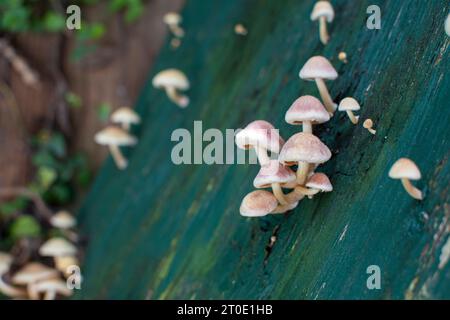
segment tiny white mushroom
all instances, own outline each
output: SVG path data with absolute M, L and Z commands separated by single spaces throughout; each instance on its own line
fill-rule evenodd
M 363 123 L 363 127 L 368 130 L 371 134 L 375 135 L 377 130 L 373 129 L 373 121 L 370 119 L 366 119 Z
M 118 147 L 123 146 L 131 146 L 137 144 L 137 139 L 124 130 L 113 126 L 109 126 L 96 134 L 94 138 L 95 142 L 99 144 L 108 146 L 114 161 L 119 169 L 122 170 L 126 168 L 129 162 L 125 158 Z
M 234 31 L 236 34 L 244 36 L 247 35 L 248 31 L 247 30 L 243 25 L 239 23 L 234 26 Z
M 270 192 L 263 190 L 256 190 L 246 195 L 242 201 L 240 208 L 240 215 L 247 217 L 261 217 L 271 213 L 277 208 L 278 202 L 275 196 Z
M 164 23 L 168 26 L 170 31 L 177 37 L 183 37 L 184 35 L 184 31 L 181 27 L 180 25 L 182 21 L 182 18 L 178 13 L 174 12 L 168 12 L 168 13 L 164 15 L 163 19 Z
M 327 30 L 327 22 L 330 23 L 334 20 L 334 16 L 335 14 L 332 5 L 327 1 L 317 1 L 314 6 L 313 10 L 310 17 L 312 21 L 319 20 L 319 31 L 320 39 L 323 44 L 327 44 L 329 40 L 329 34 Z
M 141 120 L 139 116 L 135 111 L 130 108 L 126 107 L 121 107 L 112 113 L 111 117 L 111 121 L 114 123 L 120 124 L 124 130 L 129 131 L 132 124 L 139 124 Z
M 421 173 L 419 169 L 415 163 L 411 160 L 407 158 L 400 158 L 394 163 L 389 172 L 389 177 L 393 179 L 400 179 L 405 189 L 410 196 L 418 200 L 422 200 L 423 196 L 422 192 L 411 184 L 410 180 L 421 180 Z
M 51 225 L 56 228 L 65 230 L 68 229 L 72 228 L 76 226 L 76 221 L 74 217 L 67 211 L 63 210 L 61 210 L 51 217 L 50 222 Z
M 186 96 L 179 93 L 178 90 L 188 90 L 190 86 L 189 81 L 184 73 L 179 70 L 175 69 L 167 69 L 160 72 L 153 77 L 152 83 L 154 87 L 160 89 L 164 89 L 169 99 L 180 107 L 183 108 L 187 107 L 189 103 L 189 97 Z
M 72 244 L 63 238 L 57 237 L 47 240 L 40 248 L 38 253 L 42 256 L 49 257 L 72 256 L 77 253 L 77 248 Z
M 360 110 L 360 106 L 358 102 L 353 98 L 351 97 L 347 97 L 342 100 L 339 105 L 338 110 L 341 111 L 345 111 L 347 114 L 350 120 L 353 124 L 357 124 L 359 119 L 359 116 L 355 116 L 353 112 L 353 111 L 357 111 Z

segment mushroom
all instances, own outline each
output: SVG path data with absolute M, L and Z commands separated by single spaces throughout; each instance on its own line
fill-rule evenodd
M 281 164 L 291 166 L 298 163 L 297 176 L 297 183 L 301 186 L 303 186 L 310 169 L 310 164 L 320 164 L 328 161 L 331 157 L 331 152 L 327 146 L 321 142 L 319 138 L 310 133 L 301 132 L 294 135 L 290 138 L 283 147 L 279 155 L 279 160 Z
M 279 131 L 272 126 L 269 122 L 262 120 L 258 120 L 250 123 L 242 130 L 237 133 L 235 137 L 235 141 L 237 146 L 242 149 L 247 149 L 254 148 L 261 166 L 268 164 L 270 160 L 267 151 L 279 153 L 284 141 L 277 132 Z
M 168 97 L 172 101 L 180 107 L 183 108 L 187 107 L 189 103 L 189 98 L 186 96 L 179 93 L 178 90 L 188 90 L 190 86 L 189 81 L 184 73 L 179 70 L 175 69 L 166 69 L 156 74 L 152 81 L 153 86 L 156 88 L 165 90 Z
M 285 121 L 290 124 L 294 125 L 299 124 L 303 124 L 303 132 L 312 133 L 312 124 L 316 124 L 323 123 L 329 121 L 330 117 L 327 111 L 321 102 L 316 98 L 307 94 L 306 96 L 302 96 L 295 100 L 294 102 L 288 110 L 285 115 Z
M 308 180 L 306 184 L 306 188 L 301 186 L 297 186 L 297 190 L 311 198 L 312 198 L 312 196 L 320 192 L 330 192 L 334 189 L 328 177 L 323 173 L 314 173 Z
M 314 6 L 313 10 L 310 17 L 312 21 L 319 20 L 319 27 L 320 39 L 325 46 L 328 42 L 330 38 L 327 29 L 327 22 L 330 23 L 334 20 L 334 11 L 332 5 L 327 1 L 318 1 Z
M 130 108 L 126 107 L 121 107 L 112 113 L 111 118 L 112 123 L 117 123 L 121 125 L 124 130 L 129 131 L 130 129 L 130 125 L 133 124 L 139 124 L 141 120 L 139 116 L 135 111 Z
M 174 12 L 169 12 L 164 15 L 163 19 L 164 23 L 168 26 L 171 32 L 177 37 L 183 37 L 184 35 L 184 31 L 180 26 L 181 21 L 182 23 L 182 18 L 178 13 Z
M 68 229 L 72 228 L 76 226 L 76 221 L 74 217 L 67 211 L 63 210 L 61 210 L 51 217 L 50 222 L 51 225 L 56 228 L 65 230 Z
M 51 257 L 72 256 L 77 253 L 77 248 L 72 244 L 63 238 L 56 237 L 48 240 L 40 247 L 39 252 L 40 255 L 46 257 Z
M 247 217 L 260 217 L 265 216 L 275 210 L 278 206 L 278 202 L 275 196 L 270 192 L 263 190 L 256 190 L 246 195 L 242 201 L 240 208 L 240 215 Z
M 323 102 L 326 108 L 331 115 L 333 114 L 337 107 L 337 106 L 332 100 L 329 93 L 324 80 L 335 80 L 338 76 L 336 71 L 329 61 L 325 57 L 321 56 L 314 56 L 309 59 L 301 69 L 299 74 L 300 78 L 306 80 L 311 81 L 315 81 L 316 84 Z
M 32 289 L 30 289 L 38 295 L 41 293 L 45 293 L 44 300 L 55 300 L 57 294 L 67 297 L 71 296 L 73 292 L 67 286 L 66 282 L 58 278 L 52 279 L 46 279 L 38 282 L 31 285 Z
M 294 172 L 288 167 L 281 165 L 278 160 L 270 160 L 268 164 L 262 166 L 258 174 L 255 178 L 253 182 L 255 188 L 266 188 L 271 187 L 274 195 L 277 199 L 280 204 L 285 205 L 288 203 L 284 196 L 281 185 L 292 182 L 296 180 L 296 176 Z
M 0 252 L 0 292 L 5 295 L 12 298 L 22 298 L 26 296 L 26 292 L 22 289 L 21 288 L 17 288 L 7 283 L 3 280 L 3 276 L 7 273 L 9 272 L 11 265 L 13 260 L 11 255 L 3 252 Z
M 418 200 L 422 200 L 423 196 L 422 192 L 411 184 L 410 180 L 417 180 L 421 179 L 421 173 L 419 169 L 415 163 L 411 160 L 407 158 L 400 158 L 394 163 L 389 172 L 389 177 L 393 179 L 400 179 L 405 189 L 410 196 Z
M 343 51 L 338 54 L 338 59 L 344 63 L 346 63 L 344 64 L 348 63 L 347 56 L 346 52 L 343 52 Z
M 363 127 L 368 130 L 371 134 L 375 135 L 377 130 L 373 129 L 373 121 L 370 119 L 366 119 L 363 123 Z
M 360 110 L 360 106 L 358 102 L 353 98 L 352 97 L 348 97 L 341 100 L 341 101 L 338 108 L 339 111 L 345 111 L 347 114 L 351 122 L 356 125 L 358 123 L 359 117 L 354 115 L 353 111 L 357 111 Z
M 295 202 L 290 202 L 284 205 L 279 205 L 270 213 L 273 214 L 282 214 L 287 212 L 288 211 L 295 209 L 298 205 L 299 201 L 293 201 Z
M 234 26 L 234 31 L 236 34 L 244 36 L 248 34 L 248 33 L 247 29 L 241 24 L 239 23 Z
M 33 284 L 34 284 L 42 280 L 50 279 L 58 277 L 58 271 L 50 268 L 40 263 L 36 262 L 32 262 L 27 264 L 21 269 L 13 276 L 12 281 L 14 284 L 27 286 L 27 291 L 30 299 L 36 300 L 40 298 L 36 291 L 33 290 Z
M 79 266 L 79 262 L 77 258 L 75 256 L 69 255 L 67 256 L 58 256 L 54 257 L 55 265 L 56 269 L 65 275 L 65 277 L 69 276 L 70 274 L 67 269 L 72 266 Z
M 121 146 L 131 146 L 137 144 L 137 139 L 122 129 L 113 126 L 109 126 L 97 133 L 94 138 L 95 142 L 99 144 L 108 146 L 112 156 L 118 168 L 122 170 L 126 168 L 128 164 L 128 162 L 124 157 L 119 148 Z

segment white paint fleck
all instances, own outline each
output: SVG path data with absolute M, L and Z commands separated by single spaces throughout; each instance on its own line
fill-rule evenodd
M 441 253 L 439 259 L 439 264 L 438 268 L 441 269 L 443 269 L 449 260 L 450 258 L 450 236 L 449 236 L 446 243 L 445 244 L 442 248 Z
M 346 234 L 348 228 L 348 224 L 347 223 L 343 230 L 341 234 L 340 233 L 339 242 L 343 240 Z

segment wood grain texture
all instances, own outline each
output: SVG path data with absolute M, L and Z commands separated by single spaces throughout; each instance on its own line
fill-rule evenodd
M 170 103 L 162 91 L 153 90 L 149 80 L 136 107 L 145 120 L 134 132 L 140 139 L 138 147 L 126 151 L 131 166 L 124 172 L 117 171 L 110 159 L 105 163 L 80 214 L 82 229 L 89 240 L 83 269 L 85 281 L 76 298 L 114 298 L 159 299 L 176 298 L 327 299 L 336 298 L 371 299 L 450 298 L 450 264 L 446 264 L 442 246 L 449 240 L 450 116 L 449 38 L 445 35 L 443 24 L 450 8 L 448 1 L 395 0 L 377 1 L 382 11 L 382 30 L 374 31 L 365 28 L 367 6 L 373 1 L 332 1 L 337 15 L 330 28 L 331 42 L 324 48 L 318 40 L 318 25 L 308 20 L 314 1 L 287 1 L 210 1 L 190 0 L 183 13 L 187 35 L 178 51 L 172 51 L 167 43 L 149 76 L 164 68 L 173 67 L 184 69 L 192 83 L 190 106 L 183 111 Z M 362 102 L 361 119 L 372 118 L 378 131 L 375 137 L 360 126 L 353 126 L 342 112 L 315 132 L 333 150 L 333 158 L 319 169 L 329 175 L 336 190 L 302 202 L 290 215 L 247 220 L 239 215 L 239 205 L 245 194 L 252 190 L 252 181 L 258 170 L 257 165 L 172 165 L 170 133 L 177 128 L 192 129 L 194 120 L 203 120 L 203 128 L 239 128 L 256 119 L 270 120 L 286 139 L 299 129 L 284 123 L 284 113 L 295 98 L 307 94 L 318 95 L 314 84 L 298 80 L 298 71 L 308 58 L 318 54 L 328 57 L 338 70 L 339 78 L 328 85 L 335 101 L 351 95 Z M 412 158 L 421 168 L 423 179 L 416 184 L 426 193 L 425 201 L 418 202 L 408 196 L 399 182 L 387 178 L 388 170 L 396 159 L 404 156 Z M 382 273 L 382 290 L 368 290 L 366 268 L 370 265 L 379 265 Z M 240 21 L 250 30 L 246 37 L 234 35 L 232 26 Z M 277 239 L 270 254 L 266 254 L 266 247 L 275 231 Z M 344 65 L 336 57 L 341 50 L 347 52 L 349 63 Z

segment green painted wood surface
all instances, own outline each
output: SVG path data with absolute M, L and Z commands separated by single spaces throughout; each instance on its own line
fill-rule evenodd
M 140 138 L 139 146 L 127 151 L 131 166 L 124 172 L 117 171 L 110 159 L 105 163 L 80 213 L 82 231 L 89 239 L 83 271 L 86 280 L 76 298 L 132 298 L 137 299 L 196 298 L 309 299 L 352 298 L 359 299 L 450 298 L 450 263 L 438 268 L 443 245 L 449 240 L 450 115 L 449 38 L 444 34 L 443 23 L 450 8 L 447 0 L 332 1 L 337 15 L 331 26 L 332 41 L 324 48 L 318 40 L 318 26 L 308 19 L 314 2 L 293 0 L 215 1 L 189 0 L 183 12 L 186 36 L 181 47 L 175 51 L 166 45 L 148 79 L 160 70 L 169 67 L 179 68 L 186 72 L 193 86 L 189 93 L 192 102 L 188 109 L 182 110 L 170 103 L 163 92 L 153 89 L 149 80 L 136 104 L 144 123 L 134 131 Z M 298 80 L 298 71 L 307 59 L 317 53 L 329 57 L 341 76 L 328 86 L 335 101 L 352 95 L 362 102 L 361 118 L 373 118 L 378 134 L 373 136 L 360 126 L 352 126 L 344 114 L 339 114 L 326 124 L 318 127 L 317 134 L 333 151 L 333 158 L 320 169 L 331 177 L 336 191 L 303 201 L 290 215 L 251 219 L 241 217 L 238 210 L 241 200 L 252 188 L 252 181 L 258 170 L 257 165 L 172 165 L 170 133 L 177 128 L 193 129 L 193 120 L 203 120 L 203 128 L 239 128 L 256 119 L 270 120 L 286 139 L 299 129 L 284 123 L 284 112 L 298 95 L 317 94 L 314 84 Z M 404 192 L 400 183 L 386 177 L 390 166 L 400 156 L 411 157 L 420 167 L 424 178 L 416 184 L 427 194 L 424 202 L 415 201 Z M 376 31 L 366 29 L 366 7 L 371 4 L 381 5 L 383 29 Z M 382 274 L 382 290 L 368 290 L 366 268 L 374 264 L 380 266 Z M 249 29 L 248 37 L 234 35 L 233 25 L 240 22 Z M 341 50 L 348 52 L 349 64 L 343 64 L 336 57 Z M 270 254 L 265 251 L 273 232 L 278 237 Z

